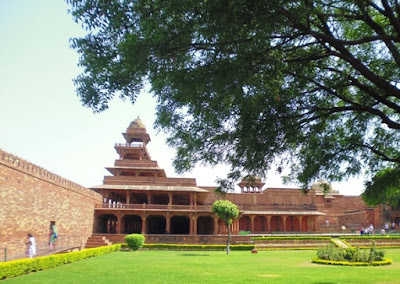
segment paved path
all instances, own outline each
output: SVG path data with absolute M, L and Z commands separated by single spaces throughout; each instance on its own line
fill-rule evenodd
M 332 238 L 332 241 L 338 246 L 343 248 L 347 248 L 350 247 L 338 238 Z

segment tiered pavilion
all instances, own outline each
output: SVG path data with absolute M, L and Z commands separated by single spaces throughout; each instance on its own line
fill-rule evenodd
M 160 168 L 157 162 L 151 159 L 146 147 L 150 139 L 143 122 L 138 117 L 129 126 L 123 135 L 126 143 L 119 143 L 115 145 L 115 149 L 119 156 L 112 167 L 106 167 L 113 176 L 105 176 L 102 185 L 90 187 L 104 196 L 104 202 L 96 206 L 94 232 L 98 234 L 120 234 L 141 233 L 147 235 L 155 234 L 178 235 L 216 235 L 225 233 L 225 228 L 212 211 L 212 205 L 215 200 L 223 198 L 230 200 L 239 206 L 240 216 L 232 225 L 232 233 L 237 235 L 241 231 L 249 231 L 253 233 L 284 232 L 314 232 L 319 230 L 318 218 L 327 214 L 318 210 L 316 198 L 320 197 L 313 192 L 305 195 L 298 189 L 269 188 L 263 191 L 264 184 L 259 177 L 251 176 L 245 177 L 239 184 L 242 193 L 229 193 L 224 196 L 217 195 L 214 187 L 197 186 L 195 178 L 173 178 L 167 177 L 164 170 Z

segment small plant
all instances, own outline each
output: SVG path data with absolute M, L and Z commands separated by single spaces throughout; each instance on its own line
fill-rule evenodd
M 143 246 L 145 239 L 145 237 L 141 234 L 132 234 L 125 236 L 125 240 L 129 247 L 130 248 L 134 251 L 138 250 L 139 248 Z

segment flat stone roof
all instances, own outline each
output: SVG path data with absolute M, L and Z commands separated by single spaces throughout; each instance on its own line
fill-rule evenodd
M 243 213 L 241 214 L 254 215 L 315 215 L 320 216 L 325 215 L 327 214 L 317 211 L 279 211 L 275 210 L 265 211 L 254 211 L 246 210 L 240 213 Z
M 209 193 L 209 191 L 198 187 L 192 187 L 194 186 L 189 187 L 181 186 L 165 186 L 143 185 L 112 185 L 106 184 L 108 185 L 101 185 L 90 187 L 92 189 L 110 189 L 125 190 L 129 190 L 150 191 L 171 191 L 190 192 Z

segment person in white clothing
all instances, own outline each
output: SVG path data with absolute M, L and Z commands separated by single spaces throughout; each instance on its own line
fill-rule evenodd
M 28 240 L 27 245 L 28 247 L 27 252 L 27 256 L 28 254 L 29 258 L 33 258 L 36 254 L 36 242 L 34 237 L 30 234 L 28 234 Z

